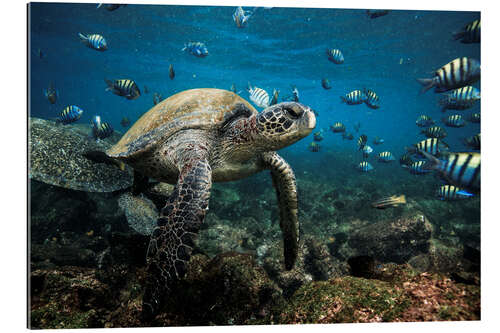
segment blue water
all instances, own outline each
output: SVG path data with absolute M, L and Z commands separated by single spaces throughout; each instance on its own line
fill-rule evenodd
M 398 159 L 408 146 L 425 138 L 414 122 L 420 114 L 428 114 L 449 132 L 446 140 L 454 151 L 466 150 L 460 139 L 480 133 L 479 124 L 468 123 L 464 128 L 447 128 L 439 121 L 443 115 L 437 105 L 439 95 L 431 91 L 420 95 L 420 85 L 414 78 L 431 77 L 434 70 L 458 57 L 464 56 L 480 59 L 480 44 L 464 44 L 453 40 L 452 34 L 480 16 L 478 12 L 428 11 L 392 11 L 386 16 L 370 20 L 362 10 L 294 8 L 258 8 L 244 29 L 237 28 L 232 18 L 235 7 L 214 7 L 147 5 L 130 5 L 111 12 L 92 4 L 32 4 L 31 8 L 30 44 L 31 48 L 31 116 L 53 119 L 66 105 L 75 104 L 85 111 L 79 122 L 88 123 L 93 115 L 98 114 L 122 133 L 126 130 L 119 124 L 125 115 L 133 122 L 153 106 L 153 92 L 159 92 L 165 97 L 187 89 L 205 87 L 228 89 L 234 83 L 244 98 L 248 99 L 247 82 L 271 92 L 275 88 L 281 91 L 280 97 L 290 95 L 292 84 L 298 87 L 301 102 L 310 106 L 319 113 L 316 130 L 325 130 L 320 153 L 312 153 L 306 148 L 312 140 L 312 135 L 283 150 L 282 154 L 294 163 L 297 174 L 314 173 L 319 169 L 333 171 L 326 177 L 361 177 L 354 167 L 361 160 L 355 143 L 359 135 L 365 133 L 374 151 L 371 162 L 375 169 L 372 174 L 381 179 L 407 176 L 396 161 L 388 166 L 376 163 L 375 154 L 388 149 Z M 381 109 L 373 110 L 364 105 L 349 106 L 340 102 L 340 96 L 363 87 L 372 88 L 381 98 Z M 136 100 L 127 100 L 106 90 L 105 78 L 130 78 L 137 82 L 143 95 Z M 86 47 L 78 38 L 78 32 L 86 34 L 99 33 L 108 41 L 108 51 L 100 52 Z M 188 41 L 204 41 L 210 54 L 205 58 L 198 58 L 181 50 Z M 340 120 L 355 137 L 352 141 L 342 140 L 341 135 L 328 132 L 328 126 Z M 50 105 L 42 93 L 52 80 L 60 91 L 56 105 Z M 324 51 L 328 48 L 338 48 L 344 53 L 345 63 L 339 66 L 328 60 Z M 335 159 L 339 156 L 352 162 L 336 172 Z M 445 115 L 457 113 L 467 115 L 480 110 L 478 102 L 471 110 L 454 112 L 450 109 Z M 321 86 L 321 78 L 328 78 L 333 88 L 325 91 Z M 371 144 L 376 135 L 386 140 L 380 147 Z M 174 64 L 175 80 L 168 79 L 169 64 Z M 400 181 L 420 182 L 422 178 L 409 176 Z M 361 122 L 360 133 L 355 133 L 352 125 Z M 45 54 L 41 60 L 35 53 L 39 48 Z M 150 92 L 144 93 L 145 84 Z

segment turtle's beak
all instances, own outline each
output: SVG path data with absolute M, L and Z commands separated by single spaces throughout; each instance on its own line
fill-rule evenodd
M 315 128 L 316 124 L 316 119 L 314 111 L 312 110 L 308 107 L 306 107 L 303 117 L 306 124 L 306 127 L 311 130 Z

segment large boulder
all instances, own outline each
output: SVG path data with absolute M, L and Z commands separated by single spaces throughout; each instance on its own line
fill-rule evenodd
M 424 215 L 418 212 L 414 212 L 392 220 L 388 220 L 366 225 L 352 232 L 349 237 L 348 242 L 349 247 L 353 250 L 352 256 L 369 256 L 374 258 L 379 261 L 386 262 L 404 263 L 410 258 L 419 254 L 428 252 L 432 230 L 432 226 Z

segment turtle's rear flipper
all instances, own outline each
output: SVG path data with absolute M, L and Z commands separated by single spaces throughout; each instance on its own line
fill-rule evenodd
M 110 157 L 105 153 L 101 151 L 87 151 L 82 154 L 82 155 L 89 160 L 90 160 L 96 163 L 103 163 L 111 165 L 114 165 L 124 172 L 125 168 L 125 163 L 123 162 Z
M 186 271 L 186 265 L 191 255 L 195 239 L 205 216 L 208 206 L 211 184 L 211 169 L 206 159 L 197 157 L 184 161 L 176 187 L 161 212 L 157 226 L 152 233 L 147 253 L 147 279 L 142 308 L 143 319 L 147 321 L 154 318 L 163 304 L 163 300 L 171 289 L 173 283 L 184 276 Z
M 271 170 L 271 174 L 274 186 L 276 190 L 280 213 L 280 227 L 282 231 L 284 243 L 284 251 L 285 267 L 288 271 L 292 269 L 297 258 L 298 252 L 299 229 L 298 212 L 297 193 L 295 177 L 292 169 L 288 163 L 280 156 L 274 152 L 264 154 L 263 160 L 267 168 Z

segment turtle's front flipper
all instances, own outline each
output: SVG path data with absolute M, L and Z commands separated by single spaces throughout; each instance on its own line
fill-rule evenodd
M 270 169 L 274 186 L 276 190 L 280 213 L 280 227 L 282 231 L 284 243 L 284 248 L 285 268 L 288 270 L 292 269 L 297 258 L 298 250 L 299 229 L 297 195 L 297 191 L 295 177 L 292 169 L 288 163 L 280 156 L 274 152 L 264 153 L 263 160 L 266 168 Z
M 189 260 L 196 236 L 208 208 L 211 184 L 211 169 L 207 159 L 198 157 L 183 161 L 177 184 L 172 194 L 161 212 L 157 227 L 153 231 L 147 253 L 147 277 L 146 286 L 142 308 L 144 320 L 153 319 L 163 302 L 162 301 L 170 290 L 173 282 L 184 276 L 188 259 Z

